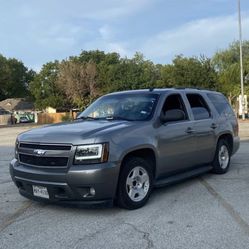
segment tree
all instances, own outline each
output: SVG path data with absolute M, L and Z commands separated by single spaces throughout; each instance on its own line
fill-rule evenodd
M 143 55 L 140 53 L 136 53 L 132 59 L 125 58 L 121 58 L 119 62 L 110 66 L 107 75 L 108 83 L 106 89 L 108 91 L 116 91 L 134 89 L 148 88 L 155 87 L 157 82 L 160 78 L 160 71 L 150 60 L 145 60 Z
M 100 63 L 106 59 L 106 55 L 104 51 L 94 50 L 90 50 L 92 51 L 82 51 L 78 58 L 79 61 L 82 62 L 95 62 L 93 63 L 98 64 Z
M 57 86 L 56 81 L 58 77 L 59 64 L 58 60 L 53 62 L 49 62 L 44 65 L 43 66 L 40 72 L 35 76 L 33 80 L 30 84 L 30 91 L 35 101 L 35 106 L 39 109 L 43 109 L 49 106 L 56 108 L 60 107 L 61 108 L 67 106 L 68 104 L 60 88 Z
M 35 74 L 35 72 L 31 70 L 28 70 L 28 68 L 24 66 L 24 64 L 16 59 L 12 58 L 7 58 L 1 55 L 0 56 L 0 100 L 2 100 L 8 98 L 21 97 L 25 97 L 29 96 L 29 84 L 31 80 L 32 80 Z
M 195 57 L 190 57 L 188 58 L 181 55 L 175 57 L 172 64 L 163 66 L 161 70 L 161 85 L 165 82 L 165 86 L 176 87 L 194 87 L 212 89 L 216 89 L 216 78 L 217 76 L 213 66 L 210 59 L 203 56 L 199 57 L 201 58 Z
M 80 108 L 84 107 L 89 104 L 92 100 L 96 98 L 98 94 L 98 90 L 96 86 L 96 77 L 97 73 L 96 68 L 96 64 L 91 62 L 85 62 L 81 63 L 78 61 L 72 60 L 68 60 L 62 62 L 59 67 L 59 73 L 57 81 L 56 79 L 56 84 L 63 92 L 70 102 Z
M 74 57 L 74 61 L 77 61 L 81 63 L 95 63 L 96 67 L 96 88 L 101 89 L 101 93 L 104 93 L 109 92 L 110 85 L 112 84 L 111 82 L 111 78 L 113 78 L 113 68 L 120 64 L 120 56 L 119 54 L 115 52 L 111 53 L 106 53 L 103 51 L 95 50 L 91 50 L 93 51 L 82 51 L 80 55 L 78 57 Z
M 233 42 L 227 49 L 219 51 L 213 56 L 212 62 L 218 75 L 218 90 L 224 93 L 229 99 L 230 103 L 234 102 L 240 93 L 240 59 L 239 46 L 239 42 Z M 246 77 L 249 73 L 249 41 L 245 41 L 242 48 L 243 50 L 244 77 L 246 80 Z M 249 93 L 248 90 L 248 83 L 249 82 L 245 81 L 245 92 Z

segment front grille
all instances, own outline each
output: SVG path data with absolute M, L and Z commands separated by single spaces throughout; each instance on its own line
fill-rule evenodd
M 27 164 L 35 166 L 52 167 L 66 167 L 68 162 L 68 158 L 66 157 L 39 157 L 31 155 L 19 154 L 19 158 L 21 163 Z
M 57 150 L 70 151 L 71 149 L 71 145 L 58 145 L 60 144 L 56 145 L 39 144 L 29 143 L 20 143 L 19 147 L 21 148 L 36 149 L 53 150 Z

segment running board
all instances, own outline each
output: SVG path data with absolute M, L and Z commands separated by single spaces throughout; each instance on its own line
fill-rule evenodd
M 183 180 L 197 176 L 204 173 L 209 172 L 212 168 L 212 166 L 210 165 L 202 167 L 193 170 L 187 171 L 183 173 L 176 174 L 159 180 L 155 182 L 154 187 L 162 187 L 168 185 L 170 185 L 174 183 L 179 182 Z

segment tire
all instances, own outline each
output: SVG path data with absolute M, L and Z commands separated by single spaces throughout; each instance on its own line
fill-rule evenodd
M 216 150 L 216 152 L 214 160 L 212 164 L 213 164 L 213 173 L 219 174 L 223 174 L 227 172 L 229 168 L 230 164 L 231 154 L 231 149 L 228 143 L 225 139 L 220 139 L 218 142 Z
M 129 209 L 129 210 L 136 209 L 140 208 L 145 205 L 148 200 L 152 190 L 153 181 L 153 177 L 152 168 L 151 164 L 144 159 L 139 157 L 129 157 L 124 163 L 120 173 L 118 189 L 117 197 L 118 201 L 118 205 L 122 208 Z

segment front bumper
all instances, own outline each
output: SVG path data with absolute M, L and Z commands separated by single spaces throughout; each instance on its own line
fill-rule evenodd
M 12 179 L 18 188 L 21 195 L 34 200 L 46 202 L 66 203 L 75 204 L 87 204 L 110 203 L 115 197 L 117 184 L 118 180 L 119 170 L 118 164 L 109 162 L 107 163 L 91 165 L 83 165 L 71 166 L 67 172 L 48 171 L 19 164 L 17 160 L 13 159 L 10 164 L 10 172 Z M 49 195 L 49 199 L 34 196 L 32 185 L 46 187 Z M 94 188 L 95 192 L 95 196 L 90 194 L 90 188 Z

